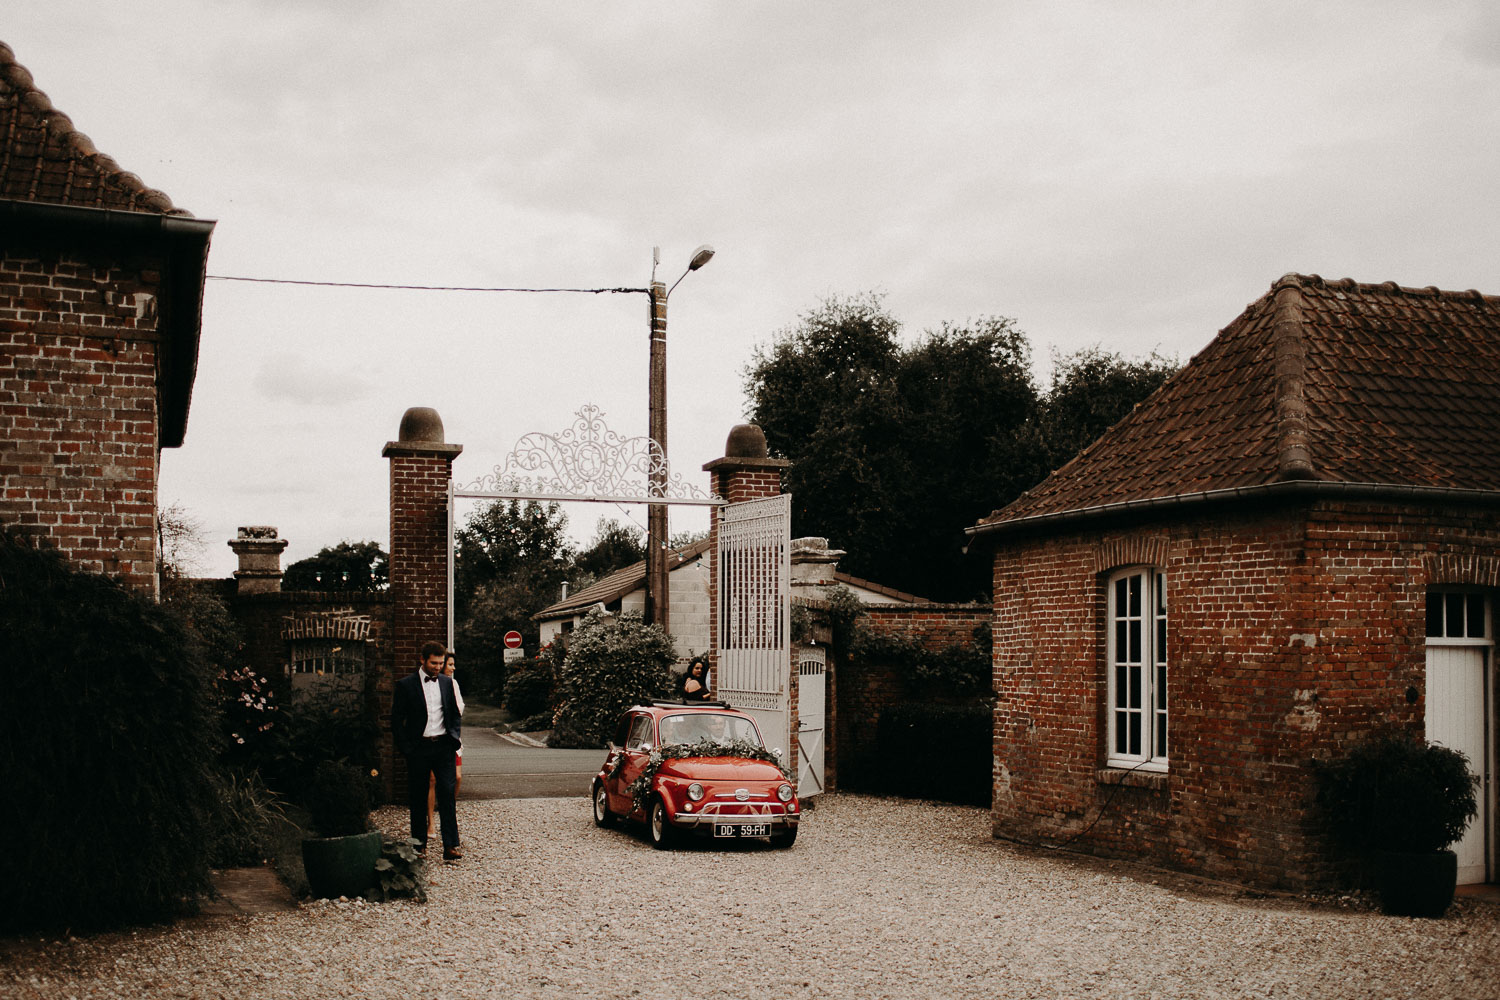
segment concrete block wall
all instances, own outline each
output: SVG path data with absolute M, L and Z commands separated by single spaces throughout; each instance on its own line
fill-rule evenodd
M 158 358 L 158 297 L 163 262 L 145 257 L 126 264 L 71 255 L 33 256 L 8 248 L 0 258 L 0 519 L 44 534 L 77 568 L 113 576 L 147 593 L 157 593 Z
M 1007 542 L 997 551 L 994 576 L 995 760 L 993 823 L 995 835 L 1055 842 L 1076 837 L 1072 848 L 1129 857 L 1249 883 L 1298 888 L 1327 883 L 1334 875 L 1316 809 L 1310 759 L 1334 755 L 1354 736 L 1386 724 L 1422 731 L 1425 672 L 1424 611 L 1428 586 L 1479 582 L 1494 574 L 1500 547 L 1500 517 L 1488 511 L 1322 502 L 1199 517 L 1170 524 L 1071 533 L 1051 539 Z M 1106 768 L 1105 582 L 1111 571 L 1133 565 L 1154 565 L 1167 575 L 1169 770 L 1165 775 Z

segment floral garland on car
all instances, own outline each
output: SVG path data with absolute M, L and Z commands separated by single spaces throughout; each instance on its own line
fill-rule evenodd
M 643 771 L 627 788 L 632 798 L 634 809 L 644 809 L 654 787 L 654 779 L 663 764 L 670 759 L 698 757 L 737 757 L 763 761 L 773 764 L 790 783 L 792 776 L 778 757 L 762 747 L 743 740 L 733 740 L 726 743 L 703 738 L 696 743 L 666 745 L 651 751 Z M 610 776 L 615 777 L 623 765 L 624 757 L 623 753 L 616 762 Z

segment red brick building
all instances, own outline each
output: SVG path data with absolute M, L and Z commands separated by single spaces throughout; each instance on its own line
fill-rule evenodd
M 212 222 L 195 219 L 102 153 L 41 93 L 7 46 L 0 42 L 0 524 L 18 525 L 48 540 L 84 570 L 107 573 L 150 593 L 157 588 L 157 484 L 160 451 L 183 443 L 197 359 L 202 292 Z
M 1496 880 L 1494 596 L 1500 584 L 1500 297 L 1329 280 L 1292 274 L 1280 279 L 1158 392 L 1042 484 L 969 530 L 994 550 L 995 738 L 993 824 L 995 835 L 1053 843 L 1266 885 L 1298 887 L 1326 882 L 1337 875 L 1315 803 L 1310 760 L 1332 756 L 1373 729 L 1396 725 L 1468 752 L 1475 771 L 1486 776 L 1481 814 L 1459 846 L 1461 881 Z

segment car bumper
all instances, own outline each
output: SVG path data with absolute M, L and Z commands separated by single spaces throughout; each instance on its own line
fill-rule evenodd
M 716 825 L 767 825 L 772 833 L 782 832 L 797 827 L 800 817 L 800 813 L 791 811 L 783 804 L 758 804 L 748 807 L 739 803 L 732 804 L 708 802 L 701 809 L 690 812 L 681 810 L 669 818 L 675 827 L 686 831 L 712 836 Z

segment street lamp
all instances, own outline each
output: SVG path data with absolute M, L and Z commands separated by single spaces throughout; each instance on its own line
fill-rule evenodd
M 666 334 L 668 297 L 687 274 L 700 268 L 714 256 L 714 248 L 705 244 L 695 250 L 685 271 L 669 288 L 655 279 L 655 267 L 659 260 L 659 248 L 653 248 L 653 273 L 648 295 L 650 329 L 649 396 L 648 433 L 659 449 L 659 461 L 653 462 L 649 474 L 650 492 L 655 499 L 663 499 L 666 491 L 666 460 L 667 438 L 666 409 Z M 646 581 L 645 620 L 667 630 L 669 613 L 669 590 L 667 558 L 668 532 L 668 512 L 666 504 L 656 503 L 648 506 L 646 557 Z

